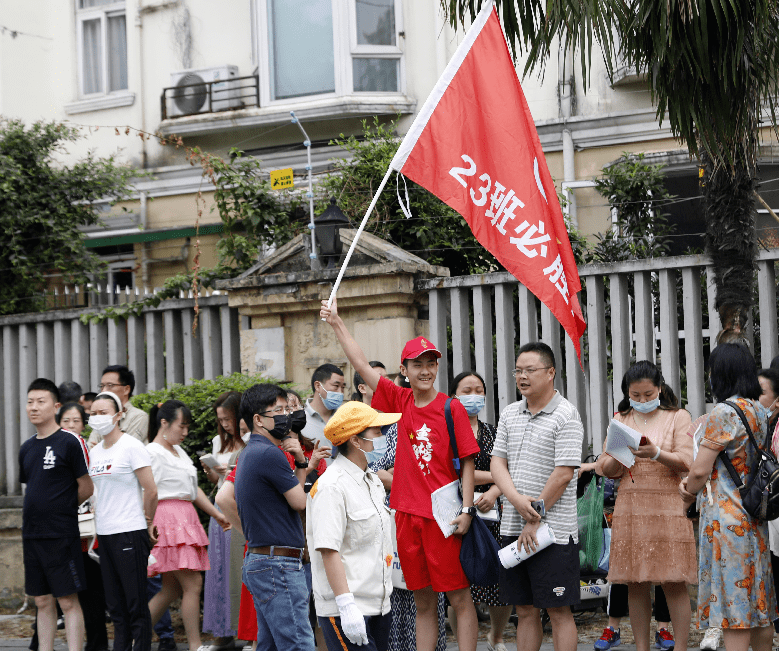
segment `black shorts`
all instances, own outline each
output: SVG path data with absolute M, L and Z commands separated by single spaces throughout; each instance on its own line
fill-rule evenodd
M 515 567 L 508 569 L 500 567 L 499 590 L 499 598 L 502 602 L 519 606 L 531 605 L 537 608 L 545 608 L 565 606 L 575 606 L 580 604 L 580 579 L 579 546 L 571 537 L 568 544 L 553 544 Z M 508 546 L 516 541 L 517 537 L 503 537 L 503 547 Z
M 86 587 L 86 582 L 80 538 L 68 539 L 23 539 L 23 555 L 25 574 L 25 593 L 31 596 L 41 596 L 51 594 L 55 597 L 62 597 L 83 591 Z

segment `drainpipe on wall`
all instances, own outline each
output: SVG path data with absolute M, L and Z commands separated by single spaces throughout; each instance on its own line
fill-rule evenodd
M 576 180 L 574 151 L 572 132 L 568 124 L 568 120 L 572 115 L 573 79 L 573 52 L 572 48 L 565 49 L 560 47 L 558 57 L 558 83 L 560 112 L 563 124 L 562 136 L 563 156 L 563 173 L 565 182 L 572 182 Z M 578 221 L 574 194 L 569 191 L 567 198 L 570 204 L 568 212 L 574 227 L 578 229 Z
M 147 287 L 149 280 L 148 262 L 147 243 L 142 241 L 141 246 L 141 259 L 142 281 L 143 287 Z M 147 230 L 148 226 L 147 199 L 147 195 L 145 191 L 141 191 L 139 195 L 140 203 L 140 225 L 142 230 Z
M 139 105 L 141 113 L 141 165 L 142 169 L 147 169 L 148 159 L 146 140 L 144 135 L 146 132 L 145 109 L 145 97 L 144 88 L 146 79 L 144 72 L 143 39 L 143 17 L 144 9 L 142 0 L 138 0 L 135 22 L 138 36 L 138 73 L 139 77 L 138 82 L 138 91 Z

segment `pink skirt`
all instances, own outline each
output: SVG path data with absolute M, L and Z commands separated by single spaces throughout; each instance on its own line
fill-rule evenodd
M 184 569 L 203 571 L 210 569 L 207 546 L 208 538 L 199 520 L 193 504 L 187 500 L 160 500 L 155 514 L 154 523 L 158 527 L 159 540 L 150 553 L 157 560 L 148 566 L 147 573 L 149 577 L 162 573 Z

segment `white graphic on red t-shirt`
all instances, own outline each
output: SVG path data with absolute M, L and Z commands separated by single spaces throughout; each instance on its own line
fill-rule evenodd
M 429 440 L 429 435 L 431 431 L 424 422 L 422 427 L 415 432 L 415 438 L 417 443 L 412 445 L 418 464 L 424 474 L 431 474 L 428 465 L 432 458 L 432 451 L 433 447 Z

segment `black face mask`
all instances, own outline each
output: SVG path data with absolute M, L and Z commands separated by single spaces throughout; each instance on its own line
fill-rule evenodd
M 269 434 L 278 440 L 282 440 L 287 437 L 290 427 L 289 416 L 285 415 L 273 415 L 274 423 L 274 427 L 270 430 L 268 430 Z
M 290 430 L 300 434 L 305 427 L 307 422 L 306 413 L 304 409 L 303 409 L 292 412 L 289 416 L 288 422 Z

